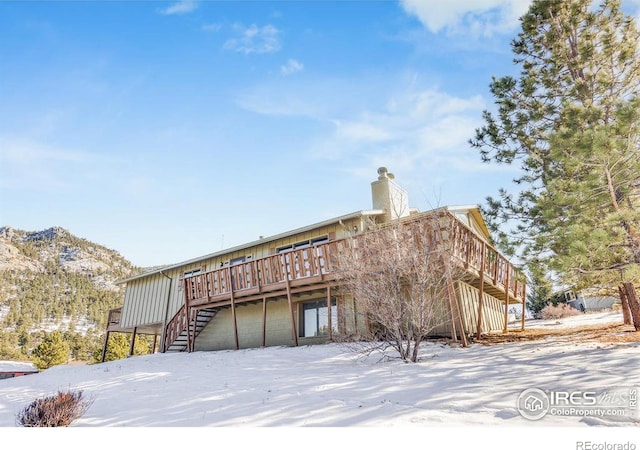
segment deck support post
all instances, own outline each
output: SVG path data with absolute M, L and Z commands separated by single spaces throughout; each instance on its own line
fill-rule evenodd
M 167 291 L 167 295 L 165 303 L 164 314 L 162 325 L 162 329 L 160 339 L 160 344 L 159 351 L 162 353 L 166 352 L 167 329 L 169 318 L 168 319 L 170 301 L 172 290 L 173 278 L 168 276 L 161 270 L 160 274 L 169 279 L 169 285 Z
M 233 323 L 234 335 L 234 339 L 235 349 L 238 350 L 239 348 L 239 342 L 237 325 L 236 308 L 235 302 L 234 291 L 233 281 L 231 273 L 231 267 L 229 267 L 228 270 L 230 286 L 230 297 L 232 317 Z
M 510 266 L 507 261 L 506 267 L 506 271 L 505 292 L 505 307 L 504 314 L 503 333 L 507 333 L 508 329 L 508 320 L 509 298 L 510 276 Z
M 262 347 L 266 347 L 266 328 L 267 306 L 267 302 L 266 297 L 265 295 L 262 299 L 263 306 L 262 323 Z
M 286 288 L 287 294 L 287 298 L 290 311 L 291 319 L 291 329 L 292 339 L 294 346 L 298 347 L 298 341 L 296 325 L 295 320 L 295 316 L 292 299 L 291 292 L 290 282 L 287 274 L 285 273 Z
M 450 273 L 447 268 L 446 281 L 449 300 L 452 306 L 452 325 L 455 324 L 459 328 L 460 332 L 460 337 L 461 343 L 464 348 L 468 346 L 461 310 L 455 290 L 454 282 Z M 455 325 L 454 328 L 454 335 L 456 335 L 455 341 L 457 341 L 457 334 L 455 331 Z
M 104 344 L 101 358 L 101 362 L 105 362 L 106 354 L 107 351 L 110 334 L 110 330 L 106 332 L 105 340 Z
M 330 286 L 327 286 L 327 297 L 328 319 L 328 334 L 329 340 L 332 340 L 333 336 L 332 327 L 333 327 L 332 320 L 332 306 L 331 297 Z
M 478 303 L 477 324 L 477 329 L 476 338 L 479 339 L 481 338 L 482 330 L 483 307 L 484 287 L 485 258 L 486 252 L 486 244 L 483 240 L 482 246 L 481 259 L 480 270 L 479 279 L 480 277 L 479 286 L 479 299 Z
M 523 279 L 522 305 L 521 322 L 521 331 L 525 331 L 525 323 L 526 303 L 526 283 Z
M 134 348 L 137 332 L 137 327 L 134 327 L 131 339 L 130 347 L 129 356 L 133 356 L 134 352 Z
M 356 336 L 359 336 L 358 323 L 357 314 L 358 316 L 356 300 L 354 296 L 352 296 L 353 304 L 353 308 L 354 328 L 354 332 Z
M 192 351 L 192 339 L 190 323 L 191 319 L 191 311 L 188 292 L 188 279 L 184 277 L 183 281 L 184 289 L 184 297 L 185 309 L 184 313 L 186 330 L 187 334 L 187 345 L 186 349 L 188 353 Z
M 154 335 L 154 339 L 153 341 L 151 354 L 155 354 L 157 346 L 157 343 L 158 335 L 156 332 Z
M 447 293 L 448 307 L 450 315 L 451 323 L 451 338 L 453 342 L 458 342 L 456 320 L 453 302 L 449 289 L 447 286 Z M 448 280 L 446 284 L 448 285 Z

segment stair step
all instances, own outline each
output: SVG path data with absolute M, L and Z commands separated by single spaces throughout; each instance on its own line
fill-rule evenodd
M 204 309 L 198 311 L 194 319 L 188 322 L 186 329 L 181 332 L 171 344 L 167 347 L 166 352 L 181 352 L 186 350 L 188 345 L 188 334 L 194 334 L 197 336 L 211 321 L 217 314 L 218 310 L 216 309 Z

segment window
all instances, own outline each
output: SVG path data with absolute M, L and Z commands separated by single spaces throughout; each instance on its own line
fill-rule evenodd
M 201 269 L 196 269 L 194 270 L 188 271 L 184 273 L 184 278 L 187 278 L 192 276 L 197 275 L 201 273 Z
M 238 257 L 230 260 L 230 265 L 232 266 L 245 262 L 245 258 L 246 259 L 243 255 L 242 257 Z
M 329 241 L 328 236 L 322 236 L 324 237 L 315 238 L 310 241 L 311 245 L 315 245 L 328 242 Z
M 329 322 L 328 309 L 326 300 L 308 302 L 302 303 L 302 311 L 300 337 L 308 337 L 327 336 L 329 333 Z M 337 333 L 338 325 L 337 303 L 335 298 L 331 300 L 331 327 L 334 333 Z
M 299 249 L 306 248 L 323 243 L 328 242 L 329 240 L 328 236 L 319 237 L 299 242 L 285 246 L 280 247 L 276 249 L 276 253 L 282 253 L 290 251 L 295 249 Z

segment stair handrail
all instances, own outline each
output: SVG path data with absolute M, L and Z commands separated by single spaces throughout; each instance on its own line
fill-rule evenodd
M 165 335 L 164 350 L 168 349 L 171 345 L 186 328 L 186 317 L 187 315 L 186 310 L 186 306 L 183 304 L 180 308 L 168 323 L 167 323 L 165 331 Z

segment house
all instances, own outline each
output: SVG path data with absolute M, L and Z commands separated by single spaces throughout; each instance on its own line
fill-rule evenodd
M 126 285 L 123 306 L 109 312 L 103 359 L 106 352 L 109 335 L 114 332 L 133 333 L 131 355 L 136 335 L 141 333 L 154 335 L 154 351 L 159 336 L 159 351 L 199 351 L 317 343 L 333 339 L 337 334 L 357 336 L 368 324 L 359 312 L 357 300 L 340 290 L 341 283 L 332 264 L 332 258 L 340 248 L 340 242 L 354 234 L 362 233 L 369 223 L 383 224 L 395 221 L 432 220 L 437 214 L 452 227 L 454 245 L 451 256 L 467 275 L 451 289 L 458 319 L 438 328 L 434 333 L 449 334 L 455 339 L 474 333 L 480 334 L 496 330 L 507 331 L 508 305 L 525 303 L 525 277 L 494 246 L 478 206 L 446 207 L 424 212 L 409 207 L 406 193 L 385 168 L 379 168 L 377 179 L 371 183 L 372 209 L 362 210 L 175 264 L 164 266 L 118 282 Z
M 583 297 L 572 289 L 568 288 L 554 292 L 547 302 L 547 304 L 557 305 L 558 304 L 566 304 L 575 309 L 581 312 L 587 312 L 586 303 Z
M 33 364 L 28 362 L 6 361 L 0 361 L 0 380 L 4 379 L 11 378 L 37 373 L 39 372 L 38 368 Z

